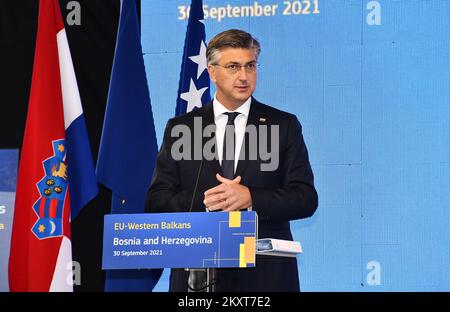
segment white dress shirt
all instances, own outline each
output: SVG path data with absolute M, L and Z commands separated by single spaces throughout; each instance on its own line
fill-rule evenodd
M 251 103 L 251 96 L 238 108 L 233 112 L 239 112 L 240 114 L 236 117 L 235 122 L 235 137 L 236 139 L 234 171 L 236 170 L 238 163 L 241 148 L 245 133 L 245 130 L 250 109 Z M 216 134 L 217 150 L 220 164 L 222 163 L 223 155 L 223 144 L 225 132 L 225 128 L 227 124 L 228 116 L 224 114 L 231 111 L 226 108 L 217 100 L 216 96 L 214 96 L 213 103 L 214 118 L 216 127 Z

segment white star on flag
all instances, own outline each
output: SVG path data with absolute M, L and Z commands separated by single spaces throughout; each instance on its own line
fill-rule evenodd
M 187 107 L 186 112 L 192 111 L 191 110 L 195 107 L 199 107 L 199 109 L 202 105 L 202 103 L 201 98 L 203 94 L 208 88 L 209 87 L 205 87 L 198 90 L 197 89 L 194 82 L 192 78 L 190 80 L 190 87 L 188 92 L 182 93 L 180 94 L 180 98 L 186 101 L 187 101 Z
M 202 41 L 201 41 L 199 54 L 198 55 L 189 57 L 192 61 L 198 65 L 197 75 L 197 79 L 199 79 L 199 78 L 203 72 L 203 71 L 207 69 L 206 52 L 206 46 L 204 42 Z

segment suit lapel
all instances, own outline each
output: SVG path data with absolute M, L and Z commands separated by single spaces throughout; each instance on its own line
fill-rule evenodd
M 258 134 L 258 128 L 261 123 L 260 119 L 266 121 L 267 116 L 263 116 L 260 110 L 260 107 L 257 101 L 253 97 L 252 100 L 248 118 L 247 121 L 247 126 L 254 126 Z M 241 148 L 240 157 L 236 171 L 235 176 L 242 176 L 249 162 L 249 146 L 248 142 L 249 138 L 247 132 L 244 137 L 244 141 L 242 142 L 243 146 Z M 245 156 L 244 154 L 245 151 Z
M 210 101 L 204 108 L 202 112 L 202 117 L 203 127 L 202 125 L 203 130 L 209 125 L 215 125 L 213 108 L 212 101 Z M 217 153 L 217 148 L 215 148 L 215 156 L 213 160 L 204 160 L 210 168 L 214 173 L 218 173 L 222 175 L 222 170 L 218 158 L 219 160 Z M 205 145 L 207 141 L 208 141 L 212 138 L 210 137 L 204 137 L 202 134 L 202 150 Z M 214 146 L 217 146 L 217 142 L 215 138 L 215 129 L 212 135 L 214 138 L 214 142 L 215 140 Z

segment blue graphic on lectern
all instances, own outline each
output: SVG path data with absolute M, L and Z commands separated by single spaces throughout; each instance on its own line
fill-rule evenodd
M 204 212 L 186 213 L 132 214 L 117 214 L 105 216 L 103 254 L 103 269 L 163 268 L 180 268 L 237 267 L 243 268 L 255 266 L 255 245 L 257 229 L 257 216 L 255 212 L 229 212 L 208 213 Z

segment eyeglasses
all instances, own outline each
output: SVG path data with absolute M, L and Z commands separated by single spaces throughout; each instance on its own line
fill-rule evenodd
M 218 66 L 222 67 L 226 69 L 228 73 L 233 74 L 235 74 L 241 71 L 241 68 L 244 68 L 247 73 L 254 73 L 256 70 L 259 64 L 255 62 L 251 62 L 244 65 L 242 65 L 238 63 L 232 63 L 224 66 L 219 64 L 211 64 L 214 66 Z

